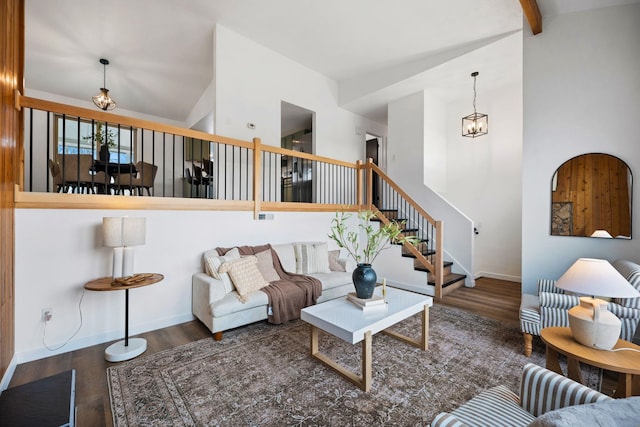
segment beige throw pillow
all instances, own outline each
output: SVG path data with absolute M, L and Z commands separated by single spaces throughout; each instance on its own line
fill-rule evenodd
M 328 273 L 331 271 L 329 267 L 328 252 L 327 243 L 298 243 L 295 245 L 296 259 L 296 273 L 300 274 L 321 273 Z
M 257 267 L 260 272 L 266 281 L 271 282 L 281 280 L 273 265 L 273 259 L 271 250 L 266 250 L 255 254 L 257 261 Z
M 206 273 L 214 278 L 222 281 L 227 294 L 234 290 L 233 284 L 228 274 L 219 272 L 219 267 L 225 262 L 240 258 L 240 254 L 237 248 L 230 249 L 224 256 L 219 256 L 216 250 L 209 250 L 204 253 L 203 257 Z
M 257 258 L 254 256 L 248 256 L 240 259 L 225 262 L 219 267 L 219 272 L 224 273 L 228 273 L 237 291 L 239 300 L 243 303 L 247 301 L 247 295 L 269 285 L 260 272 L 257 267 Z
M 328 257 L 329 267 L 331 271 L 335 271 L 344 272 L 346 271 L 345 267 L 341 264 L 340 264 L 338 260 L 340 255 L 340 250 L 333 250 L 328 252 Z

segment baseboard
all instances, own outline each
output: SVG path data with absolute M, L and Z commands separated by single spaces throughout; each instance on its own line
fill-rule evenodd
M 1 392 L 7 389 L 17 366 L 17 359 L 15 355 L 16 354 L 14 354 L 5 372 L 0 383 L 0 392 Z
M 477 279 L 481 277 L 485 277 L 495 279 L 508 281 L 521 283 L 521 277 L 519 276 L 514 276 L 497 273 L 494 273 L 481 271 L 475 274 L 475 279 Z
M 123 339 L 124 330 L 116 330 L 74 340 L 71 341 L 59 349 L 51 351 L 43 347 L 35 349 L 18 352 L 14 356 L 14 360 L 19 364 L 41 359 L 68 352 L 121 339 Z M 130 330 L 130 336 L 134 336 L 142 333 L 167 327 L 182 323 L 188 322 L 195 319 L 192 313 L 183 314 L 135 325 Z M 48 345 L 53 348 L 57 348 L 61 343 Z

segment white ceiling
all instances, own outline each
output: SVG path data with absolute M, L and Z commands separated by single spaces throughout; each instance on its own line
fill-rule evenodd
M 518 0 L 398 0 L 268 0 L 55 0 L 26 0 L 25 45 L 25 87 L 79 99 L 90 99 L 102 85 L 102 66 L 98 61 L 102 56 L 112 62 L 107 68 L 106 86 L 121 108 L 183 122 L 212 79 L 213 45 L 213 27 L 218 23 L 306 66 L 343 83 L 371 74 L 418 62 L 487 38 L 522 28 L 522 12 Z M 631 0 L 538 0 L 544 15 L 546 9 L 557 13 L 612 4 L 635 2 Z M 440 69 L 427 83 L 435 87 L 435 77 L 445 79 L 443 84 L 469 91 L 468 75 L 473 69 L 465 69 L 458 72 L 460 80 L 451 83 L 451 74 Z M 378 119 L 380 105 L 360 109 L 355 105 L 348 108 Z M 490 86 L 504 77 L 481 72 L 482 85 Z M 468 67 L 482 68 L 481 57 Z M 413 78 L 411 87 L 423 84 Z M 504 63 L 504 56 L 490 59 Z

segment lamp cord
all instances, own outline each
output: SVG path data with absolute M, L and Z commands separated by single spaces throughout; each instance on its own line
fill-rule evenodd
M 55 351 L 63 347 L 69 343 L 71 339 L 77 335 L 81 328 L 83 323 L 83 319 L 81 305 L 85 294 L 85 290 L 83 289 L 78 305 L 80 323 L 78 327 L 74 333 L 62 344 L 56 347 L 50 347 L 46 344 L 45 340 L 46 332 L 46 328 L 48 321 L 44 324 L 43 332 L 42 337 L 42 343 L 47 350 L 51 351 Z
M 639 352 L 640 354 L 640 350 L 632 348 L 626 348 L 608 349 L 602 348 L 594 344 L 593 347 L 597 349 L 602 350 L 613 352 L 622 351 L 630 351 Z

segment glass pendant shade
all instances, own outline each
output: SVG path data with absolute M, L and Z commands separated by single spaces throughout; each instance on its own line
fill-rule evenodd
M 476 79 L 479 74 L 478 72 L 474 72 L 470 75 L 474 78 L 473 91 L 473 108 L 474 112 L 471 114 L 462 118 L 462 136 L 474 138 L 480 136 L 488 134 L 488 115 L 476 112 Z
M 106 87 L 106 66 L 110 62 L 106 59 L 102 58 L 98 61 L 103 65 L 103 87 L 100 88 L 100 93 L 92 98 L 93 103 L 99 108 L 105 111 L 109 110 L 113 110 L 116 106 L 116 102 L 109 96 L 109 91 Z

